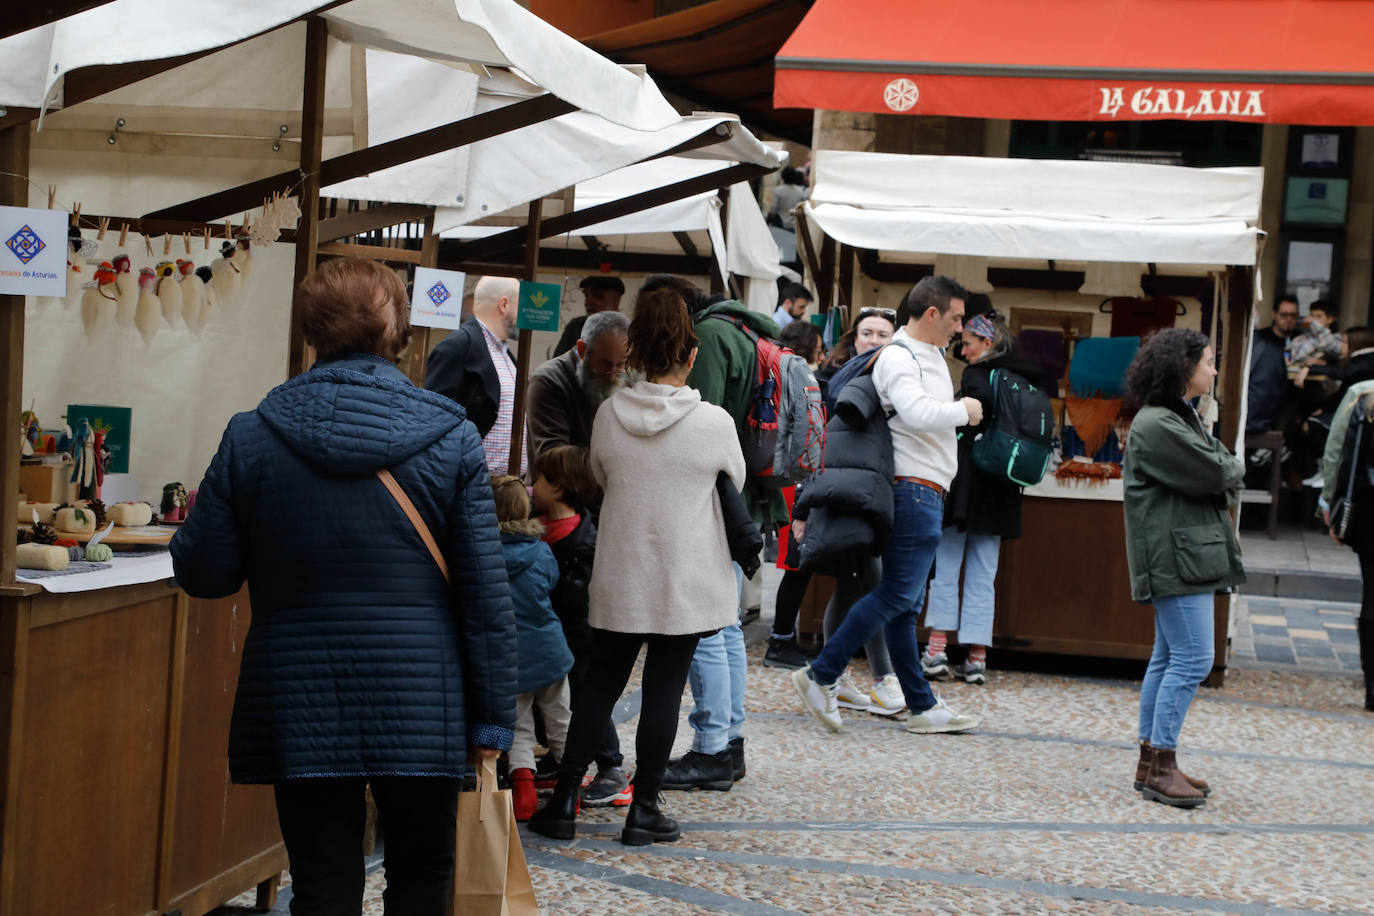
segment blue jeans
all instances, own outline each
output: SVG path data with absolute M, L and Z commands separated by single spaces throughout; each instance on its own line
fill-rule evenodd
M 945 631 L 958 630 L 957 643 L 964 645 L 991 646 L 995 604 L 995 579 L 998 563 L 1001 537 L 994 535 L 965 534 L 951 526 L 944 529 L 935 562 L 935 574 L 930 587 L 925 622 L 930 629 Z M 964 571 L 962 605 L 959 593 L 959 575 L 962 564 Z
M 745 644 L 741 626 L 737 622 L 714 635 L 699 641 L 689 669 L 689 682 L 695 706 L 689 717 L 689 723 L 695 732 L 692 750 L 707 754 L 717 754 L 727 749 L 729 740 L 741 736 L 745 719 L 746 661 Z M 737 591 L 742 585 L 742 572 L 736 564 Z
M 1142 683 L 1139 719 L 1139 737 L 1159 749 L 1174 750 L 1189 706 L 1200 684 L 1212 668 L 1214 638 L 1213 593 L 1208 592 L 1155 599 L 1154 603 L 1156 635 L 1152 654 Z
M 894 482 L 894 528 L 883 557 L 882 576 L 876 588 L 858 601 L 809 668 L 815 683 L 824 686 L 834 684 L 858 649 L 879 630 L 884 628 L 889 652 L 908 707 L 914 713 L 925 712 L 937 702 L 921 670 L 915 629 L 917 612 L 940 539 L 944 501 L 933 489 L 908 481 Z

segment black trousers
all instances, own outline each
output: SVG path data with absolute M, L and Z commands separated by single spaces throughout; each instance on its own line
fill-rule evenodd
M 605 726 L 628 681 L 641 647 L 648 644 L 643 672 L 642 705 L 636 737 L 635 798 L 653 804 L 657 799 L 677 729 L 679 708 L 693 653 L 702 634 L 670 636 L 654 634 L 629 634 L 592 629 L 593 662 L 575 700 L 560 776 L 580 782 L 603 739 Z
M 1364 680 L 1367 687 L 1374 686 L 1374 547 L 1370 547 L 1358 553 L 1362 576 L 1362 603 L 1360 615 L 1357 621 L 1357 627 Z
M 386 885 L 383 910 L 390 916 L 443 916 L 448 907 L 454 865 L 458 779 L 419 777 L 373 777 L 365 778 L 302 778 L 274 784 L 277 811 L 293 877 L 290 911 L 294 916 L 360 916 L 365 879 L 362 850 L 365 815 L 364 786 L 370 784 L 385 837 Z
M 622 767 L 623 761 L 618 734 L 613 721 L 608 713 L 603 729 L 602 738 L 594 757 L 598 771 Z M 569 673 L 570 704 L 575 714 L 582 689 L 593 666 L 584 651 L 583 658 L 575 660 L 573 668 Z
M 812 573 L 807 571 L 786 570 L 779 584 L 775 601 L 775 617 L 772 629 L 773 634 L 795 634 L 797 620 L 802 602 L 812 578 Z

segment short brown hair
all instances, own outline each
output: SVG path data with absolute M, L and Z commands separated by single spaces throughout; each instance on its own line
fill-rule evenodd
M 599 489 L 590 470 L 587 448 L 569 445 L 559 445 L 544 451 L 535 458 L 534 469 L 535 476 L 542 476 L 549 484 L 562 490 L 564 502 L 576 509 L 586 508 L 597 500 Z
M 326 261 L 305 277 L 295 292 L 295 309 L 301 320 L 304 336 L 323 359 L 351 353 L 376 355 L 394 362 L 410 341 L 409 303 L 404 284 L 394 271 L 379 262 L 364 258 L 350 257 Z
M 531 511 L 531 502 L 527 488 L 519 477 L 507 475 L 494 476 L 492 480 L 493 493 L 498 521 L 502 523 L 528 519 Z
M 665 375 L 686 365 L 697 342 L 688 310 L 683 298 L 677 290 L 665 287 L 646 293 L 640 292 L 628 333 L 629 346 L 628 363 L 630 367 L 651 378 Z

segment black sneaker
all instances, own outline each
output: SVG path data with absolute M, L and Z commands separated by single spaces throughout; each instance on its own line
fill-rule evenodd
M 740 625 L 746 625 L 752 623 L 758 620 L 761 612 L 759 607 L 752 607 L 754 608 L 743 609 L 740 615 Z
M 729 750 L 731 754 L 732 766 L 732 775 L 733 781 L 737 782 L 744 778 L 747 772 L 744 751 L 744 740 L 743 736 L 729 739 Z
M 582 790 L 582 804 L 587 807 L 628 806 L 633 798 L 630 784 L 622 768 L 616 767 L 598 771 L 595 779 Z
M 782 639 L 770 637 L 763 663 L 764 667 L 774 667 L 794 670 L 806 667 L 809 663 L 808 658 L 796 643 L 795 636 Z
M 670 761 L 663 775 L 662 788 L 666 790 L 683 790 L 702 789 L 728 791 L 732 788 L 734 780 L 734 768 L 731 750 L 727 748 L 719 753 L 711 755 L 690 750 L 680 758 Z
M 637 801 L 630 806 L 621 835 L 621 841 L 624 845 L 645 846 L 657 842 L 673 842 L 680 838 L 680 827 L 675 820 L 663 814 L 657 803 L 651 805 Z

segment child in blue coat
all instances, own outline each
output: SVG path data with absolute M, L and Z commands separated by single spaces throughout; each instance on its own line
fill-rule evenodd
M 493 479 L 493 491 L 515 615 L 518 647 L 517 718 L 514 740 L 508 755 L 516 820 L 525 821 L 535 812 L 537 802 L 534 778 L 535 733 L 533 708 L 537 703 L 544 720 L 548 748 L 556 760 L 562 757 L 570 716 L 568 673 L 574 661 L 549 597 L 559 579 L 559 567 L 549 546 L 542 541 L 543 525 L 529 517 L 531 504 L 527 488 L 518 477 L 500 476 Z

